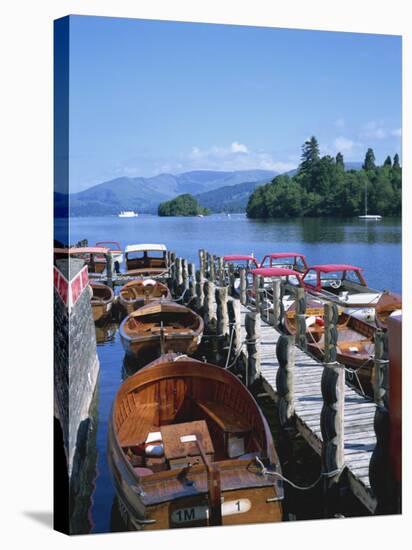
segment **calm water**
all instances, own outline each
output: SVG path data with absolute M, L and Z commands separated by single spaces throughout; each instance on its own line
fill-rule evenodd
M 86 218 L 74 218 L 70 220 L 70 244 L 86 238 L 91 246 L 98 241 L 113 240 L 120 242 L 122 248 L 128 244 L 147 242 L 152 243 L 161 242 L 180 256 L 197 263 L 199 247 L 216 254 L 253 253 L 259 260 L 268 252 L 291 251 L 304 253 L 309 263 L 350 263 L 364 267 L 365 280 L 373 287 L 401 292 L 401 223 L 399 219 L 385 219 L 379 222 L 350 219 L 314 219 L 271 221 L 250 221 L 243 215 L 232 214 L 231 217 L 218 215 L 202 218 L 162 218 L 142 215 L 137 218 L 125 219 L 116 217 Z M 112 325 L 105 328 L 97 328 L 98 351 L 101 367 L 99 382 L 97 438 L 98 464 L 90 515 L 95 533 L 116 530 L 120 527 L 113 519 L 113 508 L 114 492 L 106 461 L 107 423 L 113 398 L 123 379 L 123 363 L 124 355 L 116 325 Z M 308 478 L 299 480 L 307 484 L 317 478 L 317 457 L 313 457 L 310 472 L 306 458 L 303 469 Z M 64 226 L 64 220 L 56 220 L 57 224 L 55 237 L 59 239 Z M 311 507 L 317 496 L 310 491 L 312 505 L 303 507 L 307 510 Z M 351 502 L 349 507 L 356 516 L 356 503 Z M 271 421 L 276 443 L 276 429 Z M 313 516 L 301 516 L 307 518 L 316 516 L 316 509 Z

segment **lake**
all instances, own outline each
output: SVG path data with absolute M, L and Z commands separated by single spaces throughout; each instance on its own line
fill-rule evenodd
M 70 244 L 86 238 L 91 246 L 99 241 L 117 240 L 123 248 L 128 244 L 141 243 L 164 243 L 179 256 L 185 257 L 192 262 L 198 263 L 198 249 L 203 248 L 217 255 L 240 253 L 253 254 L 260 260 L 266 253 L 288 251 L 300 252 L 306 255 L 309 264 L 330 263 L 349 263 L 363 267 L 366 280 L 371 287 L 401 292 L 401 220 L 385 218 L 381 221 L 367 221 L 356 219 L 301 219 L 268 221 L 248 220 L 245 215 L 217 215 L 201 218 L 160 218 L 156 216 L 142 215 L 136 218 L 100 217 L 74 218 L 70 220 Z M 113 399 L 125 375 L 123 366 L 124 354 L 116 324 L 112 324 L 102 328 L 96 327 L 100 365 L 98 393 L 96 445 L 97 449 L 97 471 L 89 516 L 93 532 L 103 532 L 122 529 L 117 520 L 114 490 L 106 459 L 107 423 Z M 322 517 L 321 497 L 315 491 L 302 491 L 294 503 L 297 520 Z M 317 457 L 306 455 L 302 467 L 303 471 L 301 479 L 294 477 L 302 484 L 310 484 L 319 474 L 319 461 Z M 270 423 L 277 445 L 277 430 L 273 405 L 259 401 Z M 362 515 L 353 499 L 348 504 L 344 515 Z M 57 219 L 55 238 L 60 239 L 65 230 L 65 220 Z
M 70 218 L 70 244 L 86 238 L 91 246 L 99 241 L 116 240 L 123 246 L 136 243 L 163 243 L 178 256 L 185 257 L 191 262 L 198 262 L 198 250 L 203 248 L 217 255 L 241 253 L 246 254 L 253 253 L 260 261 L 266 253 L 289 251 L 299 252 L 306 255 L 309 265 L 323 263 L 347 263 L 363 267 L 366 280 L 371 287 L 401 292 L 401 220 L 397 218 L 387 218 L 380 221 L 362 220 L 357 219 L 312 218 L 273 220 L 248 220 L 244 214 L 233 214 L 229 216 L 215 215 L 201 218 L 195 217 L 179 218 L 142 215 L 136 218 L 100 217 Z M 56 240 L 63 233 L 65 220 L 56 219 Z

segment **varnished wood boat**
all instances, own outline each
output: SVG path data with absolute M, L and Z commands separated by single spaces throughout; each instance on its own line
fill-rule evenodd
M 158 300 L 163 297 L 165 299 L 171 300 L 171 295 L 167 286 L 161 282 L 151 279 L 135 279 L 127 283 L 120 289 L 119 296 L 119 301 L 125 311 L 129 314 L 136 310 L 147 303 L 153 300 Z
M 134 357 L 141 364 L 145 364 L 150 361 L 169 351 L 184 353 L 193 353 L 200 342 L 204 326 L 202 318 L 189 308 L 172 302 L 161 300 L 148 303 L 126 317 L 122 322 L 119 329 L 122 343 L 127 354 Z
M 129 275 L 143 277 L 160 277 L 168 275 L 169 265 L 168 266 L 167 247 L 163 244 L 134 244 L 126 246 L 125 250 L 126 272 Z
M 283 482 L 276 476 L 266 474 L 261 465 L 269 471 L 280 473 L 280 465 L 268 424 L 253 397 L 237 377 L 225 369 L 182 356 L 167 354 L 127 379 L 120 388 L 114 401 L 108 427 L 108 456 L 123 519 L 130 530 L 175 528 L 214 525 L 233 525 L 282 521 Z
M 362 390 L 368 395 L 373 396 L 374 364 L 374 336 L 376 327 L 362 320 L 349 315 L 341 309 L 337 325 L 338 338 L 337 343 L 337 361 L 354 371 L 353 375 L 348 376 L 349 380 L 355 384 L 360 383 Z M 316 299 L 308 299 L 306 311 L 306 330 L 308 351 L 321 360 L 323 360 L 325 343 L 324 334 L 324 303 Z M 292 335 L 296 334 L 295 315 L 295 303 L 292 303 L 286 312 L 284 325 L 286 330 Z M 355 371 L 359 380 L 355 377 Z
M 386 291 L 385 291 L 379 299 L 376 305 L 376 325 L 380 328 L 386 330 L 387 326 L 388 319 L 392 314 L 397 315 L 401 314 L 402 308 L 402 297 L 398 294 Z
M 112 289 L 108 286 L 102 283 L 91 281 L 89 283 L 93 293 L 91 299 L 91 303 L 92 309 L 93 319 L 96 323 L 101 322 L 106 319 L 110 314 L 114 299 L 114 294 Z

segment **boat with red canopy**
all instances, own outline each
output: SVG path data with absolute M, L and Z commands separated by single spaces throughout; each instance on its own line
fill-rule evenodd
M 363 268 L 357 266 L 346 264 L 321 264 L 311 266 L 307 269 L 302 278 L 303 283 L 306 291 L 315 296 L 321 299 L 331 301 L 340 305 L 345 308 L 344 312 L 370 322 L 374 322 L 375 318 L 375 306 L 383 292 L 369 287 L 362 273 Z
M 251 270 L 248 279 L 248 287 L 247 292 L 249 301 L 254 304 L 255 298 L 255 278 L 258 276 L 262 277 L 264 294 L 262 301 L 269 310 L 272 306 L 273 292 L 273 280 L 277 278 L 285 285 L 283 288 L 283 295 L 282 302 L 286 310 L 295 299 L 295 295 L 292 288 L 303 288 L 302 274 L 294 270 L 282 267 L 261 267 L 256 269 Z
M 304 255 L 300 253 L 290 252 L 280 252 L 278 253 L 271 253 L 264 256 L 260 264 L 260 267 L 282 267 L 292 269 L 301 273 L 303 273 L 308 269 L 308 265 L 306 259 Z

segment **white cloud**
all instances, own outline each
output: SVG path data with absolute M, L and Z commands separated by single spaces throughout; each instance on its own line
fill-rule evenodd
M 234 141 L 227 147 L 223 147 L 214 145 L 206 149 L 202 149 L 197 146 L 193 146 L 189 155 L 187 169 L 235 170 L 262 169 L 283 172 L 296 168 L 298 162 L 290 162 L 288 158 L 286 160 L 277 158 L 271 153 L 264 151 L 252 151 L 244 144 Z
M 333 150 L 336 154 L 338 152 L 345 153 L 349 153 L 356 149 L 357 149 L 363 146 L 362 143 L 358 142 L 342 136 L 335 138 L 333 145 Z
M 397 137 L 401 137 L 402 135 L 402 129 L 400 128 L 395 129 L 391 130 L 391 135 Z
M 236 141 L 231 144 L 231 151 L 234 153 L 248 153 L 248 149 L 247 146 Z
M 387 132 L 383 125 L 382 121 L 371 121 L 364 125 L 360 134 L 361 138 L 372 139 L 385 139 L 387 136 Z

